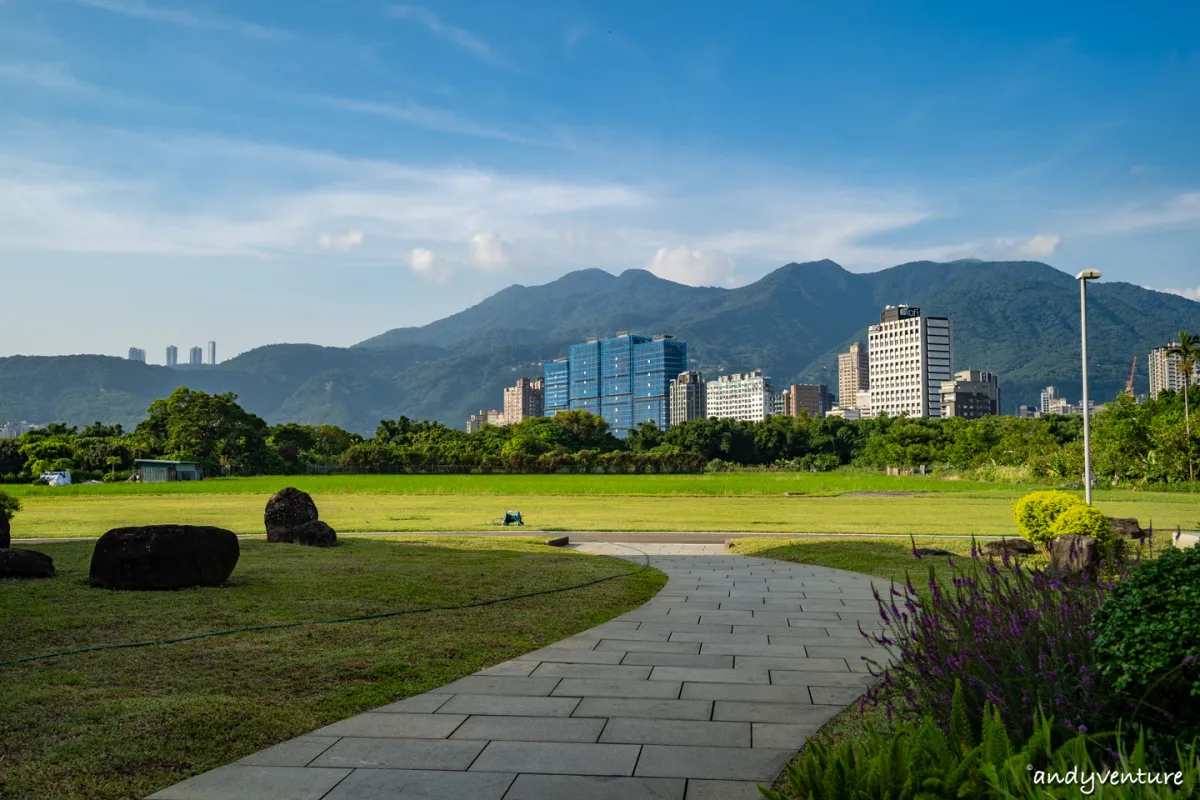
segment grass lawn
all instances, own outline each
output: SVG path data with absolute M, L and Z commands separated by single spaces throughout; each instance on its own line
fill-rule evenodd
M 0 667 L 0 796 L 15 798 L 127 798 L 144 796 L 184 778 L 373 707 L 425 691 L 600 623 L 647 601 L 666 581 L 656 569 L 581 589 L 480 608 L 208 638 L 169 646 L 106 651 Z M 573 584 L 636 568 L 625 561 L 550 549 L 538 540 L 517 539 L 391 537 L 343 540 L 330 550 L 243 540 L 241 559 L 227 586 L 170 592 L 114 592 L 86 586 L 92 543 L 59 543 L 35 547 L 55 558 L 58 577 L 47 581 L 0 581 L 0 660 L 84 646 L 164 638 L 260 624 L 361 615 L 398 609 L 463 603 Z
M 359 478 L 340 478 L 350 490 L 313 494 L 323 519 L 340 532 L 369 531 L 405 532 L 489 530 L 506 509 L 521 509 L 529 527 L 539 530 L 588 531 L 684 531 L 842 533 L 892 533 L 922 535 L 1015 535 L 1011 506 L 1020 491 L 1007 486 L 984 492 L 935 492 L 916 494 L 844 494 L 840 496 L 726 495 L 627 495 L 616 501 L 607 495 L 497 494 L 369 494 L 357 492 Z M 21 499 L 23 510 L 13 519 L 13 538 L 46 538 L 100 535 L 112 527 L 166 522 L 219 525 L 239 533 L 262 533 L 267 491 L 287 484 L 281 477 L 264 486 L 261 493 L 90 494 L 84 491 L 55 494 L 53 487 Z M 1096 506 L 1110 516 L 1138 518 L 1143 526 L 1197 528 L 1200 524 L 1200 502 L 1186 494 L 1106 492 L 1097 494 Z

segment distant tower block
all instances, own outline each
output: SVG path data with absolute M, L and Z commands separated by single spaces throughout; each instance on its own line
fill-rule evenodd
M 207 346 L 208 348 L 208 365 L 216 365 L 217 361 L 216 352 L 216 341 L 209 341 Z

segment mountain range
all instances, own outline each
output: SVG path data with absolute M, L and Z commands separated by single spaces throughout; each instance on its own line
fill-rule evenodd
M 793 382 L 826 383 L 836 392 L 837 353 L 864 336 L 884 305 L 907 304 L 953 320 L 955 369 L 978 368 L 1000 375 L 1004 411 L 1011 414 L 1020 403 L 1035 403 L 1041 387 L 1052 383 L 1074 401 L 1080 396 L 1079 290 L 1073 277 L 1041 262 L 914 262 L 871 273 L 852 273 L 826 260 L 783 266 L 754 283 L 735 289 L 686 286 L 635 268 L 618 275 L 595 269 L 575 271 L 542 286 L 513 285 L 461 312 L 420 327 L 395 328 L 347 349 L 297 343 L 258 347 L 214 367 L 171 368 L 94 355 L 0 358 L 0 420 L 137 423 L 151 401 L 179 387 L 237 393 L 243 406 L 271 422 L 330 423 L 370 434 L 380 419 L 406 415 L 461 426 L 473 411 L 502 406 L 502 389 L 519 377 L 539 375 L 541 362 L 566 355 L 569 344 L 622 331 L 672 334 L 688 343 L 689 366 L 710 376 L 762 367 L 779 389 Z M 1138 356 L 1135 390 L 1148 391 L 1147 353 L 1171 340 L 1180 329 L 1200 330 L 1200 302 L 1119 282 L 1094 282 L 1089 287 L 1089 365 L 1092 393 L 1097 402 L 1109 400 L 1124 387 L 1134 355 Z

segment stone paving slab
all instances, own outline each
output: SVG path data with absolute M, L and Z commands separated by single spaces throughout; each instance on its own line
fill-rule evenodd
M 341 721 L 195 777 L 153 795 L 156 800 L 373 800 L 377 798 L 477 798 L 484 800 L 728 800 L 761 798 L 755 783 L 770 784 L 804 741 L 873 683 L 862 655 L 884 663 L 888 654 L 864 639 L 858 629 L 877 626 L 870 577 L 835 570 L 698 550 L 680 554 L 659 546 L 651 562 L 670 577 L 664 591 L 642 608 L 565 639 L 438 688 Z

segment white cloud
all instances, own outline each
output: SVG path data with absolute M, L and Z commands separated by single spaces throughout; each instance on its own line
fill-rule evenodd
M 285 38 L 291 35 L 288 31 L 266 27 L 235 18 L 212 14 L 201 13 L 193 10 L 149 4 L 146 0 L 71 0 L 77 4 L 133 18 L 161 22 L 194 28 L 222 30 L 227 30 L 252 38 Z
M 1055 234 L 1039 234 L 1015 248 L 1017 255 L 1035 258 L 1047 258 L 1053 256 L 1062 244 L 1063 238 Z
M 449 41 L 460 48 L 482 59 L 496 63 L 501 61 L 486 42 L 464 29 L 445 22 L 432 12 L 422 7 L 413 5 L 394 5 L 387 11 L 391 17 L 415 22 L 425 27 L 431 32 Z
M 1178 289 L 1170 288 L 1158 290 L 1167 293 L 1175 294 L 1191 300 L 1200 301 L 1200 286 L 1193 288 L 1184 288 Z
M 412 250 L 406 260 L 411 270 L 420 277 L 438 282 L 444 282 L 451 277 L 452 271 L 444 265 L 435 252 L 425 248 L 417 247 Z
M 317 241 L 318 245 L 321 249 L 329 250 L 348 251 L 362 244 L 364 239 L 363 231 L 351 229 L 344 234 L 323 234 L 319 236 Z
M 471 236 L 469 242 L 469 258 L 472 265 L 481 270 L 495 270 L 504 268 L 509 262 L 509 247 L 494 231 L 478 232 Z
M 1155 206 L 1130 207 L 1115 213 L 1100 216 L 1100 221 L 1091 232 L 1096 234 L 1117 233 L 1170 228 L 1192 228 L 1200 226 L 1200 191 L 1191 191 L 1178 194 Z
M 734 264 L 730 256 L 710 251 L 701 251 L 681 245 L 673 249 L 659 247 L 651 261 L 643 267 L 661 278 L 694 286 L 731 286 L 738 285 L 739 281 L 734 274 Z
M 498 127 L 474 122 L 451 111 L 426 107 L 408 99 L 402 103 L 385 103 L 344 98 L 322 97 L 319 101 L 330 106 L 344 110 L 394 120 L 429 130 L 526 144 L 551 145 L 556 143 L 541 140 L 531 136 L 527 136 Z

